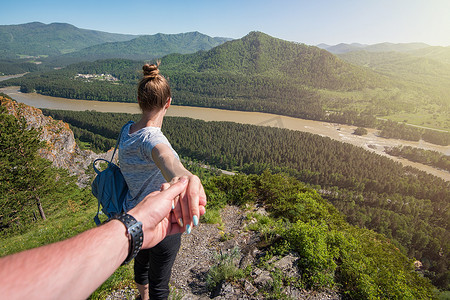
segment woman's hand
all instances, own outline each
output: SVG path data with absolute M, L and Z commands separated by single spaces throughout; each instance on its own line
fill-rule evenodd
M 202 184 L 199 178 L 195 175 L 188 176 L 190 177 L 184 176 L 180 178 L 188 178 L 188 186 L 179 196 L 174 199 L 173 211 L 174 217 L 180 226 L 186 227 L 186 232 L 190 233 L 192 226 L 198 226 L 200 216 L 205 213 L 206 199 L 206 195 Z M 163 184 L 162 190 L 178 182 L 181 179 L 178 177 L 174 177 L 169 184 Z
M 175 198 L 179 197 L 180 193 L 186 191 L 188 182 L 187 178 L 184 178 L 173 185 L 168 184 L 160 191 L 156 191 L 146 196 L 135 208 L 131 209 L 128 213 L 133 216 L 137 220 L 142 222 L 144 236 L 143 249 L 151 248 L 157 244 L 168 235 L 182 232 L 186 229 L 182 226 L 180 227 L 173 216 L 172 209 L 173 202 Z
M 205 213 L 206 197 L 203 187 L 199 178 L 188 171 L 174 154 L 172 150 L 168 145 L 161 143 L 153 147 L 151 154 L 153 160 L 161 171 L 165 179 L 169 181 L 169 185 L 163 185 L 162 189 L 177 182 L 184 177 L 188 179 L 188 185 L 186 191 L 180 194 L 178 198 L 174 201 L 173 212 L 179 225 L 186 228 L 186 232 L 190 233 L 193 225 L 198 226 L 200 216 Z

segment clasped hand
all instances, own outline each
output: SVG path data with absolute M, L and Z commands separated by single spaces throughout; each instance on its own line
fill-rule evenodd
M 166 183 L 161 186 L 161 190 L 152 193 L 147 196 L 134 208 L 127 212 L 143 224 L 144 239 L 143 248 L 151 248 L 160 242 L 165 236 L 178 233 L 185 232 L 190 233 L 192 225 L 197 226 L 201 215 L 205 214 L 206 197 L 203 186 L 197 176 L 193 175 L 188 178 L 184 176 L 180 178 L 176 177 L 172 179 L 170 183 Z

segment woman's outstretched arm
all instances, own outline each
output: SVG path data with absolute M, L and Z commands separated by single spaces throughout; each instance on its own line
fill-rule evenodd
M 152 158 L 168 182 L 175 182 L 183 176 L 188 177 L 189 183 L 185 193 L 180 194 L 180 200 L 183 198 L 182 205 L 175 207 L 174 212 L 179 224 L 186 227 L 186 232 L 190 233 L 192 225 L 197 226 L 199 221 L 200 214 L 199 213 L 199 206 L 206 206 L 206 195 L 202 184 L 199 178 L 187 170 L 180 161 L 173 153 L 173 152 L 168 145 L 162 143 L 155 146 L 152 150 Z

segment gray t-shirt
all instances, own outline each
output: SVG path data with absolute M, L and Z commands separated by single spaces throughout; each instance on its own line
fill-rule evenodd
M 120 139 L 119 148 L 119 164 L 123 175 L 128 185 L 129 189 L 124 206 L 125 211 L 132 209 L 150 193 L 159 190 L 162 184 L 166 182 L 160 170 L 152 159 L 152 149 L 157 145 L 162 143 L 168 145 L 173 152 L 176 158 L 180 159 L 177 154 L 173 149 L 159 127 L 145 127 L 131 134 L 129 133 L 132 123 L 125 126 Z

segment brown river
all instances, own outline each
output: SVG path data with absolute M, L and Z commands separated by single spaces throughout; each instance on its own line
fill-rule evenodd
M 413 142 L 377 137 L 375 129 L 368 129 L 368 134 L 364 136 L 357 136 L 352 134 L 356 127 L 325 122 L 301 119 L 265 113 L 224 110 L 208 108 L 192 107 L 172 105 L 168 111 L 167 115 L 171 116 L 186 117 L 208 121 L 228 121 L 240 123 L 283 128 L 311 133 L 332 138 L 339 141 L 349 143 L 390 158 L 401 163 L 406 166 L 412 166 L 419 169 L 444 179 L 450 182 L 450 173 L 433 167 L 390 156 L 384 153 L 384 147 L 390 147 L 398 145 L 407 145 L 424 149 L 437 151 L 450 156 L 450 146 L 441 146 L 428 143 L 423 141 Z M 55 97 L 46 96 L 34 93 L 27 94 L 19 92 L 18 87 L 8 87 L 0 89 L 1 92 L 22 103 L 39 108 L 82 111 L 87 110 L 94 110 L 102 112 L 115 112 L 140 113 L 137 103 L 124 103 L 95 101 L 77 100 Z M 4 77 L 0 77 L 1 81 Z

